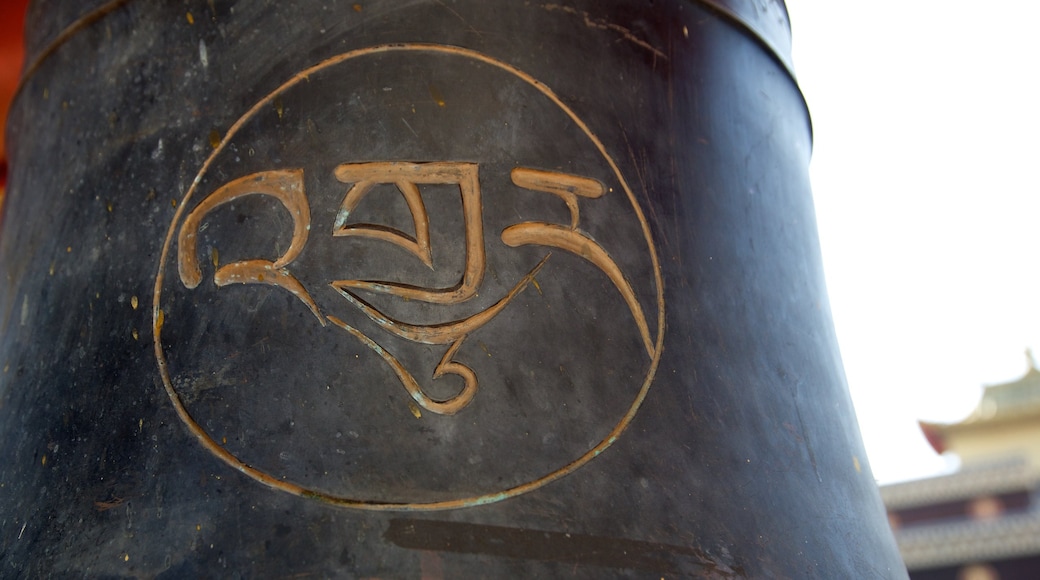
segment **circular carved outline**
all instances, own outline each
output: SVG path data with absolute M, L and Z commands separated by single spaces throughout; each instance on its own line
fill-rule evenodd
M 229 466 L 267 486 L 296 495 L 343 507 L 371 510 L 417 511 L 454 509 L 490 504 L 534 490 L 573 472 L 596 457 L 614 442 L 630 423 L 644 400 L 656 373 L 662 350 L 665 325 L 663 283 L 661 270 L 648 223 L 632 190 L 602 143 L 581 119 L 546 86 L 526 73 L 508 64 L 473 50 L 446 45 L 415 43 L 403 43 L 374 46 L 350 51 L 325 60 L 298 73 L 255 104 L 229 128 L 228 132 L 203 164 L 177 209 L 162 247 L 153 295 L 153 343 L 159 371 L 166 391 L 180 419 L 205 448 Z M 629 409 L 606 437 L 591 449 L 566 465 L 536 479 L 499 492 L 457 499 L 418 503 L 359 500 L 318 491 L 276 478 L 245 463 L 218 444 L 191 416 L 172 385 L 161 343 L 162 314 L 160 303 L 164 275 L 176 227 L 203 177 L 232 137 L 253 117 L 280 94 L 307 79 L 311 74 L 354 58 L 375 54 L 394 52 L 421 52 L 456 55 L 476 60 L 500 69 L 522 80 L 551 100 L 586 134 L 609 165 L 627 195 L 640 223 L 647 242 L 654 271 L 657 294 L 657 335 L 653 359 L 642 386 Z

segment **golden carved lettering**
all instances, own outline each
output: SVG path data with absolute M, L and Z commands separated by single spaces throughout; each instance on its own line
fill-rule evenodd
M 477 390 L 477 379 L 475 374 L 469 367 L 453 361 L 452 358 L 465 337 L 461 337 L 449 347 L 435 368 L 432 376 L 435 380 L 446 374 L 454 374 L 464 378 L 464 387 L 458 394 L 443 401 L 437 401 L 428 397 L 411 374 L 398 359 L 362 332 L 334 316 L 328 316 L 331 322 L 350 333 L 371 349 L 387 363 L 416 403 L 426 409 L 442 415 L 453 415 L 470 403 Z
M 311 296 L 302 285 L 285 267 L 298 257 L 305 246 L 310 228 L 310 209 L 304 190 L 302 169 L 268 171 L 252 174 L 234 180 L 220 187 L 195 207 L 182 224 L 178 238 L 178 265 L 181 282 L 191 290 L 201 284 L 202 274 L 198 258 L 197 238 L 203 218 L 214 209 L 248 195 L 266 195 L 274 197 L 288 210 L 293 219 L 294 229 L 290 245 L 284 254 L 274 261 L 255 259 L 231 263 L 217 269 L 214 275 L 215 284 L 220 287 L 230 284 L 247 284 L 258 283 L 282 287 L 302 301 L 324 327 L 325 320 Z
M 354 184 L 344 199 L 334 225 L 333 236 L 363 236 L 391 242 L 412 252 L 428 266 L 433 268 L 430 244 L 428 216 L 417 186 L 421 184 L 443 184 L 456 185 L 460 188 L 465 224 L 465 270 L 462 278 L 456 286 L 446 289 L 428 289 L 387 282 L 355 280 L 337 280 L 331 284 L 338 289 L 354 288 L 432 303 L 451 304 L 462 302 L 473 297 L 483 278 L 485 267 L 485 258 L 480 193 L 476 164 L 453 162 L 421 163 L 391 162 L 344 164 L 336 168 L 336 177 L 342 182 Z M 347 220 L 362 198 L 378 183 L 394 183 L 402 193 L 411 212 L 416 233 L 414 239 L 398 230 L 368 224 L 346 225 Z
M 511 170 L 511 178 L 514 184 L 522 188 L 554 194 L 563 199 L 567 206 L 571 216 L 571 228 L 576 230 L 579 220 L 578 196 L 589 198 L 600 198 L 605 192 L 603 185 L 597 180 L 568 174 L 518 167 Z
M 427 344 L 444 344 L 456 342 L 487 323 L 504 309 L 532 280 L 548 259 L 548 254 L 501 299 L 491 306 L 465 319 L 434 325 L 414 325 L 394 320 L 354 294 L 342 288 L 332 284 L 346 299 L 363 312 L 383 329 L 402 338 L 415 342 Z
M 478 383 L 475 373 L 467 367 L 451 359 L 469 334 L 483 326 L 503 310 L 514 297 L 524 290 L 548 259 L 548 254 L 504 297 L 490 307 L 462 320 L 436 325 L 413 325 L 390 319 L 367 303 L 348 291 L 338 288 L 345 298 L 360 309 L 386 331 L 414 342 L 429 344 L 451 344 L 434 370 L 432 378 L 436 379 L 446 374 L 453 374 L 462 377 L 465 385 L 460 393 L 444 401 L 437 401 L 429 398 L 415 380 L 393 355 L 359 331 L 333 316 L 328 317 L 330 321 L 351 333 L 380 356 L 392 369 L 417 404 L 435 413 L 453 415 L 468 404 L 476 393 Z
M 162 383 L 181 421 L 208 451 L 228 465 L 270 488 L 340 506 L 371 510 L 439 510 L 481 505 L 520 495 L 566 476 L 601 454 L 622 434 L 638 411 L 655 377 L 662 349 L 665 324 L 663 278 L 650 230 L 637 198 L 605 146 L 584 121 L 554 92 L 529 74 L 495 58 L 463 48 L 433 44 L 397 43 L 355 49 L 329 58 L 300 71 L 254 104 L 230 127 L 204 163 L 179 204 L 163 243 L 153 293 L 152 315 L 153 345 Z M 259 256 L 220 267 L 216 248 L 211 248 L 216 287 L 232 284 L 260 283 L 280 287 L 294 293 L 324 325 L 329 321 L 349 332 L 389 364 L 409 395 L 409 408 L 418 420 L 424 407 L 442 414 L 455 414 L 474 398 L 477 382 L 476 372 L 461 362 L 463 342 L 528 286 L 540 287 L 534 276 L 550 254 L 503 298 L 482 312 L 442 325 L 451 331 L 432 330 L 390 319 L 378 329 L 399 335 L 410 333 L 423 344 L 446 345 L 446 351 L 428 377 L 435 380 L 451 373 L 461 378 L 461 386 L 452 397 L 430 399 L 403 365 L 377 342 L 337 317 L 324 318 L 288 268 L 302 250 L 309 224 L 301 170 L 262 172 L 227 184 L 191 209 L 202 185 L 243 134 L 244 129 L 272 108 L 282 120 L 282 98 L 291 91 L 302 90 L 322 75 L 367 59 L 433 57 L 478 63 L 491 74 L 505 74 L 557 108 L 589 143 L 622 197 L 613 201 L 629 207 L 641 230 L 652 272 L 654 321 L 655 337 L 653 353 L 632 403 L 604 437 L 562 465 L 542 471 L 501 488 L 488 488 L 458 496 L 448 493 L 422 499 L 388 497 L 381 489 L 345 493 L 300 483 L 291 472 L 275 474 L 245 460 L 197 421 L 174 385 L 176 370 L 167 363 L 168 352 L 177 345 L 163 344 L 164 316 L 170 312 L 184 313 L 189 308 L 165 308 L 164 304 L 184 298 L 163 295 L 171 260 L 177 262 L 185 288 L 195 288 L 203 281 L 195 246 L 206 215 L 217 206 L 244 195 L 266 194 L 275 196 L 293 215 L 294 233 L 290 249 L 278 258 Z M 333 236 L 361 236 L 398 245 L 430 267 L 435 267 L 425 203 L 421 194 L 423 182 L 406 174 L 424 172 L 421 166 L 434 164 L 377 162 L 385 176 L 372 175 L 361 163 L 344 164 L 341 182 L 351 184 L 340 208 L 342 217 L 333 226 Z M 604 247 L 580 229 L 579 205 L 604 194 L 600 182 L 583 177 L 519 167 L 511 173 L 513 184 L 527 190 L 548 193 L 561 199 L 569 211 L 569 223 L 527 222 L 505 227 L 503 240 L 516 245 L 539 245 L 578 254 L 609 276 L 637 320 L 643 312 L 634 301 L 636 294 Z M 466 270 L 453 288 L 416 288 L 443 304 L 460 303 L 477 293 L 485 267 L 481 225 L 476 165 L 450 162 L 455 167 L 471 165 L 470 197 L 458 179 L 463 202 L 475 200 L 466 207 Z M 376 182 L 395 185 L 410 208 L 415 236 L 383 227 L 347 223 Z M 387 285 L 374 281 L 342 280 L 336 291 L 359 299 L 356 293 L 370 290 L 388 298 L 413 299 L 405 285 Z M 281 186 L 236 184 L 261 176 L 270 179 L 282 174 L 300 174 Z M 371 313 L 352 301 L 367 325 Z M 292 194 L 291 182 L 298 183 L 299 196 Z M 639 329 L 645 344 L 647 332 Z M 405 169 L 386 169 L 393 164 Z
M 434 413 L 453 415 L 466 406 L 477 392 L 478 380 L 472 369 L 452 359 L 468 336 L 488 323 L 531 283 L 552 254 L 546 254 L 507 294 L 489 307 L 463 319 L 429 325 L 419 325 L 397 320 L 358 296 L 358 290 L 435 304 L 461 303 L 475 296 L 486 271 L 481 197 L 476 163 L 448 162 L 420 163 L 402 162 L 343 163 L 334 170 L 338 181 L 352 184 L 342 202 L 331 232 L 334 237 L 359 237 L 388 242 L 407 250 L 433 269 L 429 218 L 419 184 L 457 185 L 461 194 L 465 241 L 465 269 L 461 280 L 453 288 L 433 289 L 383 281 L 345 279 L 329 282 L 332 288 L 386 332 L 413 342 L 432 345 L 450 345 L 431 375 L 434 380 L 449 374 L 461 377 L 465 386 L 455 396 L 439 401 L 428 397 L 410 372 L 391 353 L 361 331 L 334 316 L 325 317 L 301 282 L 286 268 L 304 249 L 311 222 L 301 169 L 260 172 L 231 181 L 210 194 L 188 215 L 180 229 L 178 261 L 181 280 L 187 288 L 197 288 L 202 278 L 196 239 L 204 217 L 216 208 L 248 195 L 269 195 L 277 198 L 293 217 L 294 231 L 289 249 L 275 261 L 253 259 L 230 263 L 216 269 L 213 280 L 218 287 L 234 284 L 264 284 L 280 287 L 301 300 L 324 326 L 327 320 L 352 334 L 384 360 L 417 404 Z M 511 170 L 511 181 L 520 188 L 556 195 L 566 204 L 570 217 L 570 227 L 543 222 L 524 222 L 506 227 L 500 237 L 507 246 L 538 245 L 569 251 L 591 263 L 607 275 L 628 305 L 649 357 L 654 358 L 655 350 L 646 319 L 631 284 L 606 250 L 578 228 L 580 220 L 579 199 L 595 199 L 605 195 L 604 185 L 595 179 L 563 173 L 520 167 Z M 404 198 L 412 218 L 415 236 L 381 225 L 348 222 L 360 202 L 378 184 L 393 184 Z
M 566 250 L 588 261 L 605 273 L 625 300 L 638 328 L 646 350 L 652 360 L 655 356 L 655 347 L 641 306 L 630 283 L 615 262 L 604 249 L 587 235 L 578 230 L 579 216 L 577 197 L 598 198 L 605 193 L 601 183 L 592 179 L 561 173 L 522 168 L 516 168 L 510 173 L 514 184 L 523 188 L 549 193 L 562 197 L 571 213 L 571 228 L 543 222 L 526 222 L 506 227 L 501 234 L 501 240 L 511 247 L 526 245 L 542 245 Z
M 434 379 L 450 373 L 462 377 L 465 385 L 458 395 L 445 401 L 436 401 L 428 397 L 412 376 L 394 356 L 355 328 L 330 315 L 329 320 L 349 332 L 371 348 L 388 364 L 417 404 L 435 413 L 454 414 L 470 402 L 478 386 L 476 375 L 471 369 L 451 359 L 468 334 L 482 327 L 497 315 L 529 284 L 548 258 L 544 258 L 501 299 L 491 306 L 467 318 L 435 325 L 416 325 L 396 320 L 360 297 L 355 291 L 360 290 L 392 295 L 399 298 L 439 304 L 450 304 L 466 301 L 475 295 L 486 271 L 481 204 L 477 164 L 449 162 L 430 163 L 376 162 L 372 163 L 341 164 L 335 172 L 338 181 L 354 184 L 343 200 L 333 228 L 333 236 L 362 236 L 389 242 L 406 249 L 433 269 L 428 217 L 418 184 L 439 184 L 458 185 L 461 195 L 465 237 L 465 269 L 462 280 L 452 289 L 431 289 L 381 281 L 337 280 L 330 283 L 345 299 L 360 310 L 385 331 L 410 341 L 426 344 L 451 344 L 432 374 Z M 416 234 L 414 238 L 398 230 L 370 224 L 347 224 L 351 214 L 365 195 L 376 185 L 393 183 L 404 197 L 410 211 Z M 575 195 L 568 191 L 561 191 L 561 195 Z

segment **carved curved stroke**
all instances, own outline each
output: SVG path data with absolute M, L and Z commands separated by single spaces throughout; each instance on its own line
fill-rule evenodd
M 526 245 L 541 245 L 559 248 L 571 252 L 592 263 L 608 276 L 624 299 L 632 314 L 641 336 L 648 355 L 654 360 L 655 349 L 644 314 L 633 289 L 621 270 L 605 250 L 590 238 L 578 231 L 559 225 L 541 222 L 527 222 L 507 227 L 501 234 L 502 241 L 511 247 Z
M 239 178 L 225 184 L 208 196 L 192 210 L 183 223 L 178 236 L 178 267 L 181 281 L 188 289 L 194 289 L 201 283 L 202 275 L 197 253 L 197 238 L 203 218 L 216 208 L 248 195 L 267 195 L 276 198 L 289 212 L 293 220 L 294 230 L 290 245 L 284 254 L 274 261 L 255 259 L 231 263 L 217 269 L 214 275 L 214 282 L 219 288 L 229 284 L 250 284 L 255 283 L 278 286 L 288 291 L 306 305 L 324 327 L 326 323 L 314 300 L 298 280 L 284 268 L 299 256 L 306 244 L 310 223 L 309 205 L 304 190 L 303 169 L 291 169 L 259 172 Z
M 460 376 L 464 382 L 464 388 L 455 396 L 443 401 L 430 399 L 400 361 L 380 345 L 356 328 L 333 316 L 329 316 L 328 320 L 347 331 L 371 349 L 387 363 L 416 403 L 434 413 L 452 415 L 468 405 L 476 393 L 478 382 L 476 375 L 470 368 L 453 360 L 455 354 L 469 334 L 483 326 L 506 307 L 532 280 L 552 254 L 548 254 L 504 297 L 487 309 L 465 319 L 441 325 L 423 326 L 406 324 L 384 317 L 374 308 L 346 289 L 330 284 L 381 327 L 391 333 L 414 342 L 429 344 L 451 344 L 435 368 L 432 377 L 436 379 L 448 374 Z
M 460 189 L 465 228 L 465 269 L 461 280 L 454 287 L 443 289 L 422 288 L 400 283 L 368 280 L 338 280 L 333 283 L 337 288 L 353 288 L 436 304 L 455 304 L 474 297 L 485 273 L 485 257 L 482 213 L 477 164 L 460 162 L 370 162 L 341 164 L 334 172 L 338 180 L 345 183 L 354 183 L 344 200 L 335 221 L 333 235 L 338 236 L 361 236 L 391 242 L 413 253 L 428 266 L 432 267 L 428 218 L 417 184 L 442 184 L 457 185 Z M 411 212 L 416 233 L 415 239 L 395 229 L 367 224 L 346 225 L 347 220 L 362 198 L 378 183 L 394 183 L 402 193 Z
M 571 218 L 571 229 L 576 231 L 579 221 L 578 196 L 593 199 L 601 197 L 606 192 L 603 184 L 594 179 L 575 175 L 521 167 L 516 167 L 511 172 L 511 179 L 514 184 L 521 188 L 553 194 L 561 198 L 568 208 Z
M 398 321 L 390 318 L 363 300 L 338 282 L 329 284 L 383 329 L 397 336 L 414 342 L 426 344 L 445 344 L 458 341 L 486 324 L 498 314 L 532 281 L 552 254 L 548 254 L 518 282 L 504 297 L 488 308 L 464 319 L 436 325 L 414 325 Z
M 432 412 L 444 415 L 454 415 L 471 402 L 476 393 L 478 385 L 475 373 L 469 367 L 451 360 L 465 338 L 465 334 L 455 340 L 447 350 L 434 370 L 432 378 L 437 379 L 446 374 L 456 374 L 464 379 L 464 387 L 458 394 L 443 401 L 438 401 L 428 397 L 411 374 L 398 359 L 362 332 L 334 316 L 329 315 L 328 320 L 348 332 L 379 355 L 393 371 L 414 401 L 422 407 Z
M 333 229 L 333 237 L 362 236 L 389 242 L 408 250 L 429 267 L 433 269 L 430 241 L 428 214 L 418 188 L 414 183 L 406 181 L 396 181 L 395 185 L 402 194 L 412 215 L 415 237 L 411 237 L 397 229 L 369 224 L 346 224 L 348 219 L 358 204 L 378 182 L 366 180 L 356 182 L 346 195 L 337 214 Z M 340 181 L 350 177 L 341 165 L 336 174 Z
M 202 447 L 228 466 L 270 488 L 331 505 L 360 510 L 393 511 L 449 510 L 484 505 L 519 496 L 560 480 L 586 465 L 609 448 L 629 426 L 643 403 L 655 378 L 663 345 L 665 325 L 663 277 L 648 223 L 630 186 L 602 142 L 563 100 L 545 85 L 527 73 L 508 64 L 479 52 L 453 46 L 415 43 L 397 43 L 364 47 L 333 56 L 297 73 L 246 111 L 228 130 L 225 137 L 204 162 L 195 180 L 185 195 L 164 238 L 152 293 L 152 345 L 163 386 L 179 418 Z M 505 72 L 524 82 L 560 108 L 588 138 L 611 169 L 641 224 L 653 268 L 656 287 L 657 339 L 654 357 L 631 405 L 608 435 L 579 457 L 566 464 L 509 487 L 479 493 L 425 501 L 416 499 L 390 500 L 380 497 L 356 497 L 311 488 L 247 464 L 220 444 L 194 419 L 173 385 L 162 338 L 163 306 L 163 286 L 178 227 L 189 201 L 195 196 L 199 182 L 244 126 L 287 90 L 306 82 L 317 73 L 356 59 L 393 53 L 408 54 L 424 53 L 468 58 Z

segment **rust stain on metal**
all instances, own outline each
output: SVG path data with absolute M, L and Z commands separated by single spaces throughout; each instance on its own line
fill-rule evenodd
M 95 501 L 94 503 L 95 509 L 100 512 L 103 512 L 108 510 L 119 506 L 123 504 L 125 500 L 124 498 L 116 497 L 110 500 Z
M 445 107 L 446 101 L 435 84 L 429 83 L 429 90 L 434 101 L 439 107 Z

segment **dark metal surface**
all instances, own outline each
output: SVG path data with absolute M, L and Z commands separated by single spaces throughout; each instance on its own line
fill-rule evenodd
M 791 52 L 792 48 L 791 28 L 786 6 L 782 0 L 697 0 L 700 4 L 715 9 L 719 14 L 732 20 L 737 26 L 746 28 L 751 34 L 753 38 L 764 44 L 775 57 L 780 60 L 790 74 L 794 77 L 794 70 Z
M 856 429 L 827 308 L 808 181 L 809 123 L 783 49 L 786 14 L 781 3 L 603 2 L 211 2 L 98 4 L 105 14 L 39 4 L 30 14 L 32 65 L 12 111 L 10 189 L 0 232 L 0 366 L 0 568 L 4 575 L 429 578 L 510 577 L 897 577 L 903 575 Z

